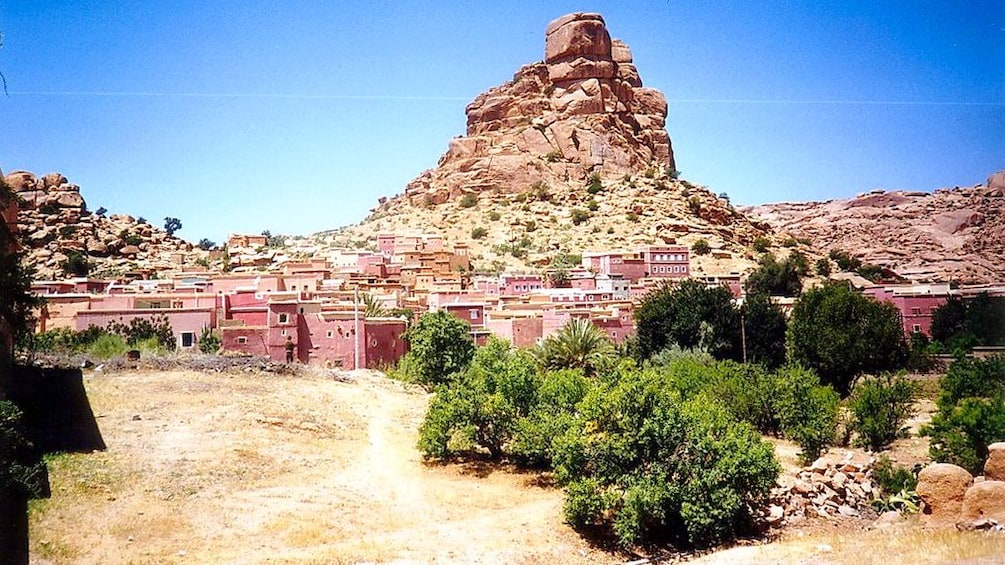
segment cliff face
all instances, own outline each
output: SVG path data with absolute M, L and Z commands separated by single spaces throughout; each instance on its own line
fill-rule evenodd
M 466 107 L 467 135 L 452 140 L 436 168 L 423 173 L 406 187 L 405 194 L 414 205 L 438 204 L 466 193 L 492 190 L 519 192 L 538 182 L 557 183 L 582 180 L 595 173 L 612 178 L 651 167 L 675 169 L 670 141 L 665 128 L 667 104 L 661 92 L 643 87 L 629 47 L 619 40 L 612 40 L 601 15 L 578 13 L 558 18 L 547 26 L 545 41 L 545 61 L 524 66 L 515 75 L 513 80 L 479 95 Z
M 762 219 L 779 231 L 811 239 L 815 247 L 824 252 L 835 248 L 850 252 L 867 261 L 889 267 L 908 278 L 921 281 L 953 281 L 961 283 L 987 283 L 1005 281 L 1005 170 L 992 175 L 985 184 L 967 188 L 940 189 L 933 192 L 891 191 L 874 191 L 855 198 L 817 202 L 768 204 L 746 208 L 745 212 Z
M 138 269 L 145 269 L 157 271 L 177 268 L 184 264 L 192 264 L 205 254 L 187 242 L 168 235 L 165 231 L 127 215 L 100 215 L 89 211 L 77 185 L 70 183 L 61 173 L 52 173 L 39 177 L 28 171 L 13 171 L 5 177 L 5 181 L 17 197 L 20 209 L 16 218 L 21 243 L 28 250 L 27 261 L 36 268 L 36 279 L 64 278 L 65 274 L 61 265 L 70 255 L 79 254 L 93 264 L 92 274 L 97 276 L 116 275 Z

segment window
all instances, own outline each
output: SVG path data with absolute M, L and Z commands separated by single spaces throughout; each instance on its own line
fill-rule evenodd
M 921 325 L 919 324 L 913 324 L 912 327 L 912 333 L 920 333 L 921 331 Z
M 193 347 L 195 340 L 195 336 L 194 332 L 181 332 L 181 347 L 186 348 Z
M 285 329 L 281 331 L 281 335 L 284 336 L 288 335 L 287 334 L 287 329 L 286 331 Z
M 328 330 L 326 333 L 326 337 L 329 339 L 333 338 L 334 334 L 335 333 L 331 330 Z
M 237 336 L 236 342 L 239 344 L 246 344 L 247 342 L 247 337 L 245 336 L 239 336 L 238 338 Z
M 278 323 L 281 324 L 285 324 L 289 323 L 289 314 L 287 313 L 280 313 L 278 316 Z M 284 334 L 285 336 L 285 331 Z
M 912 307 L 911 310 L 911 314 L 914 316 L 920 316 L 921 314 L 921 308 L 917 307 Z
M 171 307 L 177 309 L 183 308 L 183 302 L 181 301 L 173 301 Z
M 469 316 L 471 320 L 477 320 L 479 317 L 479 313 L 478 309 L 471 309 L 469 312 Z

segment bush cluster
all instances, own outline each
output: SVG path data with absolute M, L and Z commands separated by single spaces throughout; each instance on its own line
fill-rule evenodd
M 527 352 L 512 349 L 506 342 L 494 338 L 476 351 L 470 364 L 438 387 L 420 431 L 419 448 L 427 458 L 443 459 L 484 455 L 494 458 L 507 458 L 519 465 L 554 470 L 557 481 L 566 489 L 566 520 L 581 530 L 598 529 L 626 545 L 662 539 L 700 547 L 730 538 L 750 523 L 750 511 L 765 500 L 779 472 L 771 444 L 760 439 L 757 428 L 795 435 L 815 425 L 805 414 L 829 413 L 828 428 L 816 435 L 832 437 L 837 400 L 836 393 L 820 386 L 811 372 L 792 369 L 772 375 L 759 367 L 717 362 L 689 355 L 675 356 L 665 365 L 650 364 L 641 369 L 626 358 L 598 364 L 595 377 L 587 377 L 578 362 L 579 356 L 540 365 Z M 829 391 L 826 403 L 815 403 L 814 394 Z M 607 351 L 608 346 L 585 349 Z
M 66 328 L 61 328 L 37 334 L 34 340 L 34 350 L 49 353 L 86 353 L 101 359 L 106 359 L 124 354 L 129 349 L 137 349 L 153 352 L 171 351 L 175 349 L 176 343 L 172 328 L 166 316 L 155 315 L 148 318 L 134 318 L 127 324 L 121 321 L 111 321 L 104 329 L 93 325 L 84 330 L 76 331 Z
M 854 417 L 853 429 L 859 434 L 857 443 L 874 451 L 879 451 L 889 446 L 896 438 L 906 436 L 905 423 L 916 413 L 914 402 L 919 387 L 914 383 L 901 376 L 885 375 L 858 383 L 850 399 L 849 407 Z
M 959 358 L 951 364 L 945 377 L 940 381 L 941 393 L 937 401 L 937 411 L 930 424 L 921 431 L 931 437 L 930 454 L 935 461 L 952 463 L 965 468 L 973 474 L 980 474 L 988 454 L 988 445 L 1005 438 L 1005 355 L 998 355 L 985 359 Z

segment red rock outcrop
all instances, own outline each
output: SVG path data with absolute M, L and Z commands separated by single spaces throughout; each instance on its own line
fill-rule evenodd
M 812 240 L 814 246 L 824 254 L 833 249 L 848 251 L 865 261 L 887 267 L 912 280 L 969 283 L 1000 282 L 1005 276 L 1005 170 L 990 176 L 986 184 L 967 188 L 940 189 L 933 192 L 891 191 L 877 190 L 849 199 L 814 202 L 769 204 L 741 209 L 746 213 L 764 220 L 777 230 Z
M 65 275 L 60 265 L 74 252 L 87 256 L 97 266 L 93 273 L 99 276 L 120 274 L 133 270 L 166 270 L 190 263 L 205 255 L 186 241 L 169 235 L 163 230 L 127 215 L 101 215 L 90 212 L 78 186 L 69 182 L 62 174 L 52 173 L 39 177 L 28 171 L 13 171 L 4 178 L 19 200 L 20 206 L 17 222 L 22 243 L 28 250 L 27 261 L 36 268 L 38 279 L 61 278 Z
M 665 128 L 667 101 L 659 91 L 643 87 L 627 44 L 611 38 L 600 14 L 576 13 L 557 18 L 547 26 L 545 37 L 545 61 L 523 66 L 510 82 L 481 94 L 467 106 L 467 135 L 453 139 L 435 169 L 426 171 L 408 185 L 404 194 L 416 205 L 438 204 L 466 193 L 493 189 L 505 192 L 521 192 L 537 182 L 554 183 L 581 181 L 594 172 L 608 178 L 653 167 L 675 169 L 670 140 Z

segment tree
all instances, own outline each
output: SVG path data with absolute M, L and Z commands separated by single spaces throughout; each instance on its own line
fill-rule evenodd
M 648 359 L 662 350 L 675 344 L 684 349 L 703 348 L 717 358 L 742 359 L 739 312 L 732 306 L 732 294 L 724 286 L 709 286 L 702 282 L 694 280 L 686 280 L 675 284 L 665 284 L 655 289 L 645 296 L 635 311 L 637 346 L 637 354 L 640 360 Z
M 845 283 L 835 281 L 813 289 L 803 294 L 793 308 L 787 333 L 787 354 L 790 361 L 801 364 L 816 371 L 824 383 L 833 386 L 843 397 L 848 395 L 856 378 L 862 374 L 896 370 L 902 366 L 908 354 L 899 312 L 893 305 L 879 302 L 854 291 Z
M 747 294 L 760 294 L 791 297 L 798 296 L 802 288 L 799 258 L 793 258 L 796 254 L 792 254 L 783 262 L 778 262 L 773 253 L 766 253 L 758 260 L 758 267 L 749 276 L 746 282 Z M 805 256 L 800 254 L 801 260 L 805 262 Z
M 608 387 L 596 387 L 577 405 L 578 421 L 557 442 L 554 458 L 557 479 L 566 485 L 565 516 L 575 528 L 609 528 L 622 546 L 669 537 L 685 544 L 706 546 L 735 536 L 751 519 L 750 512 L 766 500 L 779 472 L 771 444 L 764 440 L 747 424 L 734 421 L 722 407 L 707 396 L 685 401 L 668 381 L 665 372 L 651 371 L 638 372 L 628 371 Z
M 198 246 L 200 249 L 208 251 L 212 249 L 216 246 L 216 242 L 206 238 L 204 238 L 199 241 Z
M 408 363 L 416 372 L 415 378 L 422 384 L 439 384 L 451 380 L 455 374 L 464 370 L 471 360 L 474 352 L 474 344 L 470 336 L 470 326 L 465 322 L 444 311 L 423 314 L 406 334 L 410 349 L 407 355 Z
M 385 317 L 389 315 L 389 312 L 382 302 L 369 293 L 365 293 L 361 297 L 365 310 L 365 317 Z
M 955 295 L 951 295 L 945 304 L 933 310 L 931 332 L 933 339 L 941 343 L 943 347 L 950 350 L 961 349 L 966 350 L 978 345 L 990 346 L 1005 345 L 1005 297 L 991 297 L 986 292 L 982 292 L 972 299 L 965 301 Z
M 182 228 L 182 223 L 178 218 L 168 217 L 164 217 L 164 228 L 169 236 L 173 236 L 174 233 Z
M 492 458 L 499 459 L 516 431 L 519 420 L 528 415 L 536 403 L 538 377 L 533 363 L 526 354 L 512 349 L 507 341 L 492 337 L 485 346 L 480 347 L 474 354 L 470 366 L 448 383 L 438 386 L 419 432 L 418 448 L 426 457 L 443 458 L 455 453 L 469 452 L 478 447 L 487 450 Z
M 9 375 L 15 344 L 23 341 L 32 334 L 34 327 L 33 310 L 44 302 L 30 291 L 34 271 L 24 260 L 26 252 L 19 247 L 14 234 L 3 217 L 5 211 L 14 205 L 15 196 L 0 176 L 0 376 L 0 397 L 4 397 L 5 385 L 5 378 Z
M 580 319 L 572 319 L 558 332 L 544 339 L 533 351 L 534 357 L 543 368 L 552 370 L 563 369 L 582 369 L 587 376 L 593 375 L 606 359 L 610 359 L 615 351 L 608 335 L 588 320 Z
M 746 361 L 754 363 L 761 363 L 771 370 L 780 366 L 785 362 L 785 342 L 787 323 L 784 312 L 779 305 L 771 301 L 769 297 L 762 294 L 753 294 L 747 296 L 741 309 L 743 321 L 746 350 Z

